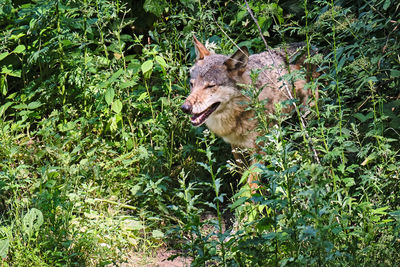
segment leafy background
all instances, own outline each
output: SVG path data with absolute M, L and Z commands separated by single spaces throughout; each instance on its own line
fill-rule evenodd
M 400 100 L 399 18 L 400 4 L 393 0 L 352 1 L 248 1 L 271 48 L 300 40 L 306 42 L 308 48 L 319 47 L 318 56 L 306 53 L 308 62 L 317 65 L 321 75 L 307 84 L 311 89 L 319 88 L 320 98 L 303 127 L 296 115 L 284 120 L 279 107 L 276 114 L 266 116 L 253 96 L 257 93 L 251 87 L 247 92 L 260 121 L 276 120 L 277 124 L 261 123 L 263 151 L 256 169 L 262 179 L 259 191 L 251 196 L 243 182 L 250 171 L 245 171 L 242 178 L 231 157 L 229 147 L 202 127 L 194 129 L 179 108 L 188 92 L 188 69 L 194 63 L 193 32 L 203 42 L 208 42 L 217 53 L 229 54 L 236 50 L 232 42 L 248 47 L 252 53 L 264 51 L 265 47 L 243 1 L 149 0 L 144 1 L 68 0 L 5 0 L 0 5 L 0 224 L 0 255 L 2 266 L 104 265 L 125 262 L 133 252 L 140 252 L 143 263 L 161 248 L 174 249 L 174 254 L 189 257 L 193 266 L 217 265 L 230 266 L 340 265 L 394 266 L 399 264 L 400 238 L 399 118 Z M 305 74 L 300 72 L 284 77 L 289 80 Z M 312 147 L 317 152 L 318 162 L 313 155 Z

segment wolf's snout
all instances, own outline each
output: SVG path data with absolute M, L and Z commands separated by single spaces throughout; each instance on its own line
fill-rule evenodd
M 184 103 L 181 107 L 182 111 L 187 114 L 191 114 L 192 112 L 192 106 L 188 103 Z

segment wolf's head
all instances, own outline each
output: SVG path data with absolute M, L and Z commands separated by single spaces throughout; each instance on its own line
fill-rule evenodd
M 194 37 L 194 41 L 197 57 L 195 65 L 190 70 L 190 93 L 184 103 L 181 107 L 184 112 L 192 115 L 191 121 L 194 126 L 198 126 L 204 123 L 213 113 L 215 114 L 224 110 L 225 106 L 229 104 L 232 99 L 242 96 L 240 89 L 237 85 L 246 69 L 249 55 L 248 51 L 246 47 L 241 47 L 235 54 L 230 57 L 218 54 L 213 54 L 202 44 Z

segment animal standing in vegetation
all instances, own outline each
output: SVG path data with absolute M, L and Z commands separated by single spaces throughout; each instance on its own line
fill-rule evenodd
M 285 91 L 284 86 L 288 86 L 292 91 L 294 85 L 295 92 L 292 92 L 302 104 L 307 104 L 308 99 L 312 94 L 311 90 L 303 90 L 307 80 L 299 80 L 289 84 L 281 78 L 288 73 L 288 68 L 295 70 L 301 69 L 304 60 L 299 60 L 293 64 L 287 64 L 287 58 L 285 52 L 281 50 L 272 50 L 258 54 L 249 55 L 248 49 L 244 46 L 231 56 L 212 54 L 194 35 L 194 41 L 197 57 L 195 65 L 190 70 L 190 93 L 181 108 L 186 113 L 191 115 L 191 121 L 194 126 L 201 126 L 204 122 L 211 131 L 232 145 L 233 152 L 238 148 L 257 148 L 256 139 L 261 133 L 255 130 L 258 123 L 253 110 L 247 108 L 250 100 L 242 93 L 243 85 L 252 85 L 251 71 L 261 69 L 254 87 L 262 90 L 258 97 L 260 101 L 267 100 L 265 107 L 265 113 L 273 113 L 277 103 L 290 99 L 290 95 Z M 255 177 L 251 176 L 248 181 L 249 185 L 253 188 L 258 186 L 252 183 Z M 299 47 L 295 45 L 287 50 L 289 55 Z M 284 110 L 290 111 L 294 107 L 290 106 Z M 234 153 L 236 159 L 240 156 Z

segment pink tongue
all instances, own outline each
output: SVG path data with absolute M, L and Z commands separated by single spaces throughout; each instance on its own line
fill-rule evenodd
M 191 122 L 194 124 L 198 124 L 202 122 L 203 119 L 205 114 L 203 113 L 201 114 L 192 116 L 191 118 Z

